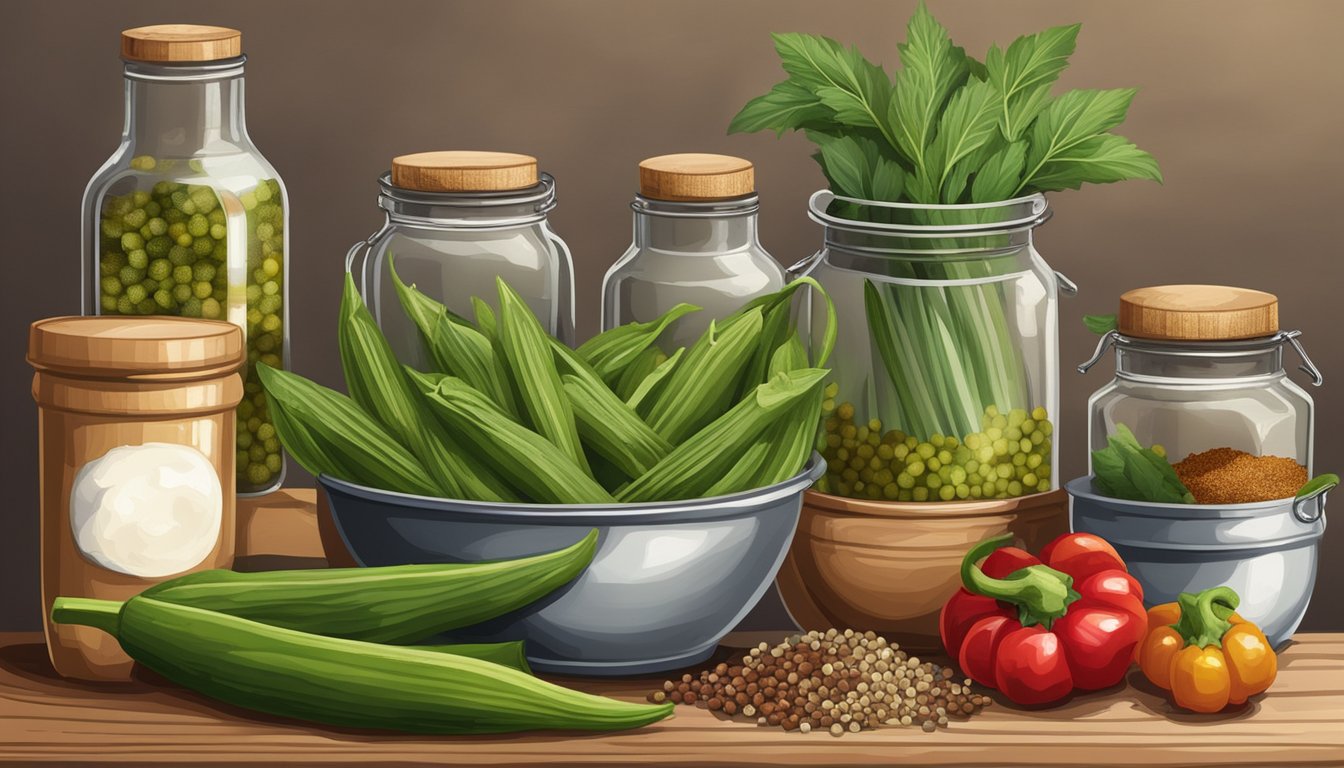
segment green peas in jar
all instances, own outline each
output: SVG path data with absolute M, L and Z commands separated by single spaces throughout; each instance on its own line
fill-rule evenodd
M 283 197 L 278 180 L 267 179 L 236 196 L 227 191 L 183 181 L 135 177 L 147 187 L 104 197 L 100 211 L 96 307 L 104 314 L 173 315 L 232 321 L 244 327 L 250 359 L 244 375 L 245 394 L 237 417 L 237 484 L 239 493 L 266 492 L 279 484 L 283 470 L 283 455 L 255 368 L 257 361 L 282 367 L 285 354 L 285 246 Z M 134 159 L 131 167 L 144 171 L 171 172 L 175 163 L 143 156 Z M 229 242 L 230 230 L 244 233 L 244 242 Z M 246 223 L 241 229 L 229 223 L 240 218 Z

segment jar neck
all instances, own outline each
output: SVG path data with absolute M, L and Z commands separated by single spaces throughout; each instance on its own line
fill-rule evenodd
M 189 65 L 163 65 L 134 62 L 125 62 L 125 114 L 122 139 L 133 146 L 135 154 L 163 158 L 187 158 L 226 152 L 251 143 L 246 131 L 244 111 L 244 56 L 233 59 Z
M 392 185 L 389 172 L 380 177 L 379 207 L 386 212 L 389 224 L 398 226 L 427 229 L 506 229 L 537 224 L 545 220 L 547 213 L 555 206 L 555 183 L 553 177 L 543 172 L 539 184 L 525 189 L 494 192 L 439 193 L 406 189 Z
M 1277 337 L 1239 341 L 1217 342 L 1166 342 L 1118 336 L 1116 346 L 1116 373 L 1118 377 L 1139 380 L 1231 380 L 1284 375 L 1282 341 Z
M 688 255 L 712 255 L 754 247 L 759 249 L 758 220 L 759 198 L 755 195 L 730 200 L 707 202 L 678 202 L 654 200 L 639 195 L 631 206 L 634 213 L 634 244 L 636 248 L 662 251 Z

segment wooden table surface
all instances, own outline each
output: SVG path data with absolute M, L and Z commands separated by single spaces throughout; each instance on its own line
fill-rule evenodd
M 40 633 L 0 635 L 0 761 L 27 764 L 50 761 L 64 764 L 153 763 L 204 765 L 354 763 L 385 765 L 723 765 L 1165 765 L 1344 765 L 1344 635 L 1303 634 L 1282 654 L 1279 678 L 1270 692 L 1236 710 L 1211 717 L 1177 712 L 1134 670 L 1124 688 L 1075 697 L 1063 706 L 1034 713 L 998 703 L 974 717 L 930 734 L 915 728 L 884 728 L 836 738 L 824 733 L 803 734 L 721 719 L 708 711 L 680 705 L 672 718 L 637 731 L 606 735 L 539 734 L 483 737 L 427 737 L 361 732 L 282 721 L 213 702 L 145 674 L 126 684 L 84 684 L 60 679 L 50 668 Z M 656 677 L 618 681 L 558 680 L 584 690 L 637 700 L 660 683 Z M 726 644 L 746 646 L 775 634 L 729 637 Z
M 1125 686 L 1072 698 L 1062 706 L 1042 711 L 1018 710 L 1000 700 L 981 714 L 930 734 L 914 728 L 884 728 L 836 738 L 824 733 L 801 734 L 725 720 L 705 710 L 681 706 L 669 720 L 632 732 L 604 735 L 546 733 L 483 737 L 422 737 L 321 727 L 259 715 L 216 703 L 143 673 L 125 684 L 87 684 L 60 679 L 50 667 L 40 633 L 0 634 L 0 763 L 232 765 L 246 764 L 487 765 L 965 765 L 1211 766 L 1216 765 L 1344 765 L 1344 634 L 1302 634 L 1281 654 L 1279 677 L 1271 691 L 1232 711 L 1212 716 L 1178 712 L 1133 669 Z M 243 549 L 252 560 L 289 556 L 320 562 L 322 552 L 309 538 L 317 533 L 309 494 L 296 494 L 288 503 L 305 508 L 287 520 L 270 516 Z M 562 684 L 635 701 L 660 684 L 662 677 L 610 681 L 558 679 Z M 735 634 L 725 639 L 723 652 L 783 638 L 783 632 Z

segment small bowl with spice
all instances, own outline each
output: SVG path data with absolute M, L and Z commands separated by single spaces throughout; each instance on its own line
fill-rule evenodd
M 1078 368 L 1084 373 L 1114 346 L 1116 377 L 1092 395 L 1089 404 L 1090 475 L 1068 483 L 1072 529 L 1101 535 L 1117 547 L 1151 604 L 1173 601 L 1177 595 L 1226 584 L 1244 597 L 1238 613 L 1261 626 L 1274 645 L 1285 643 L 1302 620 L 1314 586 L 1327 492 L 1339 482 L 1332 474 L 1308 483 L 1311 474 L 1314 403 L 1284 369 L 1283 352 L 1292 347 L 1314 386 L 1324 382 L 1300 343 L 1300 331 L 1279 328 L 1277 298 L 1261 291 L 1223 286 L 1175 285 L 1136 289 L 1121 296 L 1118 316 L 1090 319 L 1092 327 L 1109 320 L 1093 359 Z

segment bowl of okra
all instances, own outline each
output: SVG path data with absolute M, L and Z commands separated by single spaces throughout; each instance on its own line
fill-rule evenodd
M 317 480 L 327 499 L 331 522 L 357 565 L 369 566 L 438 562 L 474 562 L 530 556 L 572 545 L 593 529 L 599 530 L 598 549 L 590 566 L 574 581 L 534 605 L 444 638 L 452 642 L 524 641 L 529 664 L 543 672 L 594 676 L 648 674 L 693 665 L 711 657 L 719 641 L 751 610 L 769 588 L 793 538 L 805 490 L 824 473 L 825 462 L 815 453 L 800 473 L 778 484 L 735 494 L 688 500 L 624 504 L 564 505 L 463 501 L 384 491 L 324 476 Z

